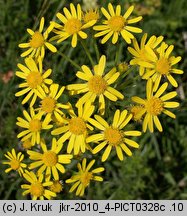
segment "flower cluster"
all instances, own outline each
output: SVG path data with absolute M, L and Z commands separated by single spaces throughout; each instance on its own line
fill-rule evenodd
M 76 196 L 83 196 L 92 181 L 104 181 L 100 174 L 105 170 L 103 166 L 98 166 L 99 162 L 104 162 L 116 156 L 120 161 L 124 160 L 124 156 L 132 156 L 133 150 L 140 147 L 136 139 L 143 133 L 135 128 L 133 120 L 142 125 L 142 131 L 154 132 L 154 124 L 161 133 L 163 129 L 159 117 L 163 113 L 175 119 L 175 115 L 167 109 L 179 107 L 179 102 L 169 101 L 177 95 L 175 90 L 164 94 L 170 83 L 174 87 L 178 86 L 173 74 L 183 74 L 182 70 L 176 68 L 176 64 L 182 59 L 171 54 L 175 46 L 166 44 L 163 40 L 163 36 L 152 36 L 148 39 L 147 33 L 143 34 L 140 45 L 135 37 L 136 33 L 141 33 L 142 29 L 136 25 L 142 20 L 142 16 L 133 16 L 134 6 L 130 6 L 127 10 L 122 12 L 123 8 L 118 4 L 115 8 L 110 2 L 107 7 L 92 7 L 83 11 L 79 3 L 75 6 L 72 2 L 68 8 L 64 7 L 62 11 L 57 13 L 57 22 L 51 21 L 48 27 L 44 27 L 44 18 L 42 17 L 37 32 L 27 28 L 30 38 L 28 42 L 19 44 L 20 48 L 28 49 L 21 54 L 24 59 L 24 63 L 19 63 L 16 75 L 23 81 L 19 85 L 20 90 L 16 93 L 16 97 L 20 97 L 23 105 L 28 103 L 29 110 L 24 109 L 21 117 L 17 117 L 17 124 L 21 130 L 17 136 L 22 143 L 22 148 L 26 150 L 28 160 L 24 163 L 24 154 L 20 152 L 16 153 L 15 149 L 4 155 L 9 161 L 3 162 L 10 167 L 5 170 L 6 174 L 13 170 L 18 172 L 25 183 L 20 186 L 24 190 L 23 195 L 30 194 L 32 199 L 53 199 L 72 183 L 69 192 L 76 191 Z M 73 59 L 69 59 L 70 63 L 78 69 L 75 75 L 78 79 L 78 83 L 72 83 L 65 86 L 61 83 L 57 83 L 51 78 L 52 70 L 42 67 L 45 60 L 46 48 L 53 53 L 59 52 L 56 47 L 61 46 L 66 39 L 73 48 L 82 45 L 90 61 L 90 66 L 85 65 L 79 66 Z M 96 49 L 97 63 L 93 63 L 93 59 L 85 45 L 85 41 L 88 37 L 97 43 L 125 44 L 129 46 L 127 50 L 133 57 L 129 63 L 125 62 L 120 63 L 118 59 L 110 69 L 107 64 L 107 56 L 98 54 L 100 49 Z M 131 102 L 119 87 L 119 80 L 125 83 L 124 74 L 129 72 L 130 67 L 138 68 L 142 83 L 146 81 L 146 99 L 133 95 Z M 130 101 L 128 106 L 121 108 L 117 105 L 117 101 Z M 73 169 L 74 164 L 77 164 L 78 171 L 69 178 L 69 174 Z M 64 104 L 62 99 L 65 94 L 69 94 L 70 101 Z M 109 117 L 108 110 L 111 103 L 115 109 L 111 109 Z M 169 82 L 162 83 L 166 78 Z

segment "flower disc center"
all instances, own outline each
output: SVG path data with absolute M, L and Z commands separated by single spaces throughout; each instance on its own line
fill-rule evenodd
M 89 79 L 88 84 L 89 91 L 90 91 L 98 95 L 103 94 L 107 87 L 107 83 L 101 76 L 97 75 L 93 76 L 93 77 Z
M 80 20 L 73 18 L 71 19 L 69 19 L 65 24 L 64 29 L 69 35 L 73 35 L 74 33 L 78 33 L 80 30 L 82 26 L 82 24 Z
M 80 179 L 82 184 L 85 186 L 83 187 L 85 187 L 89 185 L 90 181 L 91 180 L 93 176 L 91 172 L 86 172 L 81 175 L 81 179 Z
M 30 46 L 34 48 L 38 48 L 44 45 L 44 38 L 42 34 L 40 32 L 36 31 L 32 36 L 31 40 L 30 41 Z
M 34 71 L 30 72 L 30 73 L 27 77 L 27 82 L 29 86 L 31 89 L 35 89 L 37 86 L 42 84 L 43 80 L 42 76 L 41 76 L 40 72 L 36 71 Z
M 119 32 L 124 28 L 125 24 L 125 18 L 121 16 L 114 16 L 109 19 L 111 20 L 108 20 L 108 24 L 111 30 L 115 32 Z
M 69 124 L 69 131 L 76 135 L 80 135 L 84 133 L 86 130 L 86 125 L 83 119 L 79 117 L 75 117 L 75 118 L 70 119 Z
M 43 99 L 41 103 L 42 107 L 42 110 L 47 113 L 50 113 L 54 111 L 56 102 L 55 99 L 48 97 L 47 97 Z
M 13 159 L 12 161 L 11 159 L 10 165 L 13 170 L 15 170 L 19 169 L 20 165 L 20 162 L 17 160 Z
M 170 69 L 170 65 L 168 61 L 168 59 L 164 58 L 162 58 L 158 60 L 156 64 L 156 71 L 160 73 L 160 74 L 167 75 L 168 74 Z
M 152 114 L 150 115 L 154 115 L 156 116 L 160 114 L 163 110 L 164 109 L 163 106 L 163 101 L 161 99 L 154 97 L 151 98 L 146 102 L 145 107 L 148 113 Z
M 121 143 L 122 139 L 122 135 L 120 131 L 117 129 L 111 128 L 107 128 L 104 132 L 105 139 L 109 142 L 109 144 L 113 145 L 114 146 L 115 146 Z
M 52 151 L 48 151 L 44 153 L 42 159 L 45 165 L 49 167 L 55 166 L 58 160 L 56 153 Z
M 43 195 L 44 191 L 44 189 L 41 183 L 39 182 L 34 182 L 33 184 L 32 182 L 30 189 L 30 193 L 34 196 L 39 197 Z
M 36 132 L 40 131 L 42 125 L 41 124 L 40 120 L 36 119 L 32 119 L 29 124 L 29 128 L 31 132 Z

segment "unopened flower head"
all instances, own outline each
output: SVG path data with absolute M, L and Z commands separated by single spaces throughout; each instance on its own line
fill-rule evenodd
M 124 62 L 123 62 L 117 65 L 117 71 L 121 72 L 119 73 L 121 74 L 125 73 L 129 68 L 129 67 L 128 63 Z
M 135 105 L 137 106 L 132 106 L 130 109 L 131 114 L 132 112 L 133 117 L 132 117 L 134 121 L 141 121 L 142 117 L 142 116 L 144 113 L 144 106 L 140 105 Z
M 87 11 L 83 13 L 83 19 L 85 23 L 87 23 L 94 20 L 97 22 L 99 18 L 99 12 L 96 8 L 96 10 L 92 9 L 91 9 L 87 10 Z
M 50 190 L 55 193 L 60 193 L 63 189 L 63 185 L 61 181 L 57 180 L 53 180 L 52 182 L 54 183 L 50 186 L 49 187 Z
M 33 145 L 32 144 L 30 139 L 28 139 L 23 142 L 22 143 L 22 147 L 27 150 L 27 149 L 31 149 Z

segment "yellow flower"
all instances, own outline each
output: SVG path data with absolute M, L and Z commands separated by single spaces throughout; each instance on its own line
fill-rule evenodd
M 32 200 L 37 200 L 39 198 L 40 200 L 44 200 L 44 197 L 48 199 L 49 201 L 52 197 L 56 197 L 56 193 L 53 192 L 45 188 L 50 186 L 54 183 L 51 181 L 44 181 L 43 183 L 44 176 L 42 174 L 38 177 L 33 173 L 35 172 L 30 172 L 26 170 L 23 176 L 30 184 L 25 184 L 21 185 L 21 188 L 26 190 L 23 193 L 23 195 L 26 195 L 30 193 Z
M 153 122 L 160 132 L 164 131 L 158 117 L 161 113 L 163 113 L 171 117 L 171 118 L 175 118 L 174 114 L 165 108 L 175 108 L 179 106 L 179 102 L 168 102 L 168 100 L 169 100 L 177 95 L 177 91 L 173 91 L 162 96 L 160 96 L 164 93 L 168 86 L 168 83 L 166 82 L 163 84 L 161 86 L 157 91 L 157 88 L 155 94 L 153 94 L 153 83 L 151 79 L 149 79 L 147 83 L 146 89 L 147 99 L 143 99 L 139 97 L 136 96 L 132 97 L 132 101 L 142 105 L 144 108 L 142 114 L 146 113 L 143 122 L 143 131 L 146 132 L 148 125 L 150 132 L 154 132 Z
M 30 164 L 29 169 L 34 169 L 40 167 L 37 172 L 38 176 L 39 176 L 45 171 L 46 180 L 51 178 L 51 171 L 55 180 L 59 180 L 59 176 L 58 171 L 62 173 L 65 173 L 65 169 L 63 165 L 61 164 L 67 164 L 71 163 L 72 155 L 64 154 L 59 154 L 59 153 L 62 149 L 63 145 L 61 144 L 59 145 L 56 140 L 55 137 L 54 139 L 53 137 L 51 150 L 47 150 L 46 144 L 42 140 L 40 145 L 43 151 L 43 154 L 40 153 L 35 151 L 28 150 L 27 153 L 28 153 L 30 157 L 28 157 L 32 160 L 37 161 Z
M 87 23 L 93 20 L 95 20 L 97 22 L 99 18 L 99 13 L 97 9 L 93 10 L 95 9 L 89 9 L 89 10 L 84 13 L 83 12 L 83 17 L 84 23 Z
M 120 160 L 123 160 L 123 154 L 122 150 L 129 156 L 133 155 L 132 154 L 131 150 L 127 147 L 127 145 L 131 147 L 138 148 L 139 146 L 136 142 L 130 139 L 129 139 L 125 137 L 132 136 L 140 136 L 141 132 L 133 130 L 134 131 L 124 131 L 123 128 L 128 124 L 132 117 L 132 114 L 126 115 L 128 114 L 127 110 L 125 110 L 120 113 L 121 112 L 117 109 L 114 115 L 113 122 L 110 126 L 101 116 L 97 115 L 94 116 L 96 120 L 90 120 L 90 123 L 103 132 L 89 136 L 86 141 L 89 143 L 92 142 L 96 143 L 100 142 L 92 151 L 93 154 L 95 154 L 102 150 L 105 146 L 106 148 L 102 156 L 102 162 L 106 161 L 113 147 L 114 148 L 116 149 L 117 155 Z
M 119 35 L 121 35 L 125 41 L 130 45 L 131 41 L 134 37 L 134 36 L 131 32 L 136 33 L 140 33 L 143 31 L 139 28 L 128 25 L 131 24 L 139 22 L 142 18 L 142 16 L 136 17 L 137 18 L 128 19 L 134 9 L 134 6 L 129 7 L 129 8 L 125 13 L 124 15 L 121 15 L 121 6 L 119 5 L 116 6 L 116 10 L 115 11 L 111 3 L 109 3 L 108 6 L 109 14 L 106 9 L 102 7 L 101 10 L 103 14 L 103 15 L 108 19 L 103 21 L 103 25 L 94 26 L 93 29 L 97 31 L 101 31 L 99 33 L 95 34 L 95 37 L 99 37 L 104 36 L 104 37 L 101 41 L 102 44 L 106 43 L 109 39 L 110 38 L 112 37 L 112 42 L 113 44 L 117 43 Z
M 78 71 L 76 74 L 77 77 L 81 79 L 86 81 L 86 83 L 78 84 L 71 84 L 67 86 L 67 89 L 72 91 L 73 94 L 78 94 L 87 92 L 86 94 L 79 99 L 76 105 L 77 106 L 79 106 L 89 101 L 92 103 L 95 101 L 96 97 L 99 97 L 99 110 L 101 114 L 104 114 L 105 110 L 105 101 L 104 96 L 108 98 L 108 99 L 112 101 L 117 101 L 119 97 L 119 99 L 123 99 L 124 97 L 120 92 L 110 86 L 110 84 L 114 83 L 118 78 L 120 74 L 119 72 L 116 72 L 116 68 L 114 68 L 105 75 L 104 74 L 105 67 L 106 63 L 106 56 L 102 55 L 99 61 L 99 64 L 94 67 L 94 75 L 91 70 L 91 69 L 84 65 L 81 67 L 82 71 Z
M 44 73 L 43 72 L 42 65 L 42 61 L 40 57 L 38 61 L 38 67 L 35 61 L 31 58 L 26 58 L 25 61 L 26 66 L 19 64 L 17 65 L 21 71 L 16 71 L 16 75 L 25 81 L 21 84 L 18 87 L 23 89 L 15 94 L 18 97 L 26 94 L 26 97 L 23 99 L 22 104 L 25 104 L 32 96 L 32 99 L 30 105 L 31 106 L 33 106 L 37 98 L 37 90 L 40 90 L 40 92 L 44 92 L 44 90 L 47 94 L 49 92 L 48 87 L 47 88 L 46 84 L 48 85 L 52 84 L 53 80 L 49 79 L 48 78 L 52 71 L 53 70 L 49 69 Z
M 94 106 L 88 103 L 84 106 L 79 106 L 78 109 L 78 116 L 74 113 L 73 109 L 70 110 L 70 114 L 71 118 L 66 120 L 65 125 L 57 128 L 52 131 L 51 133 L 52 135 L 56 135 L 63 134 L 58 141 L 59 144 L 63 143 L 67 140 L 69 139 L 68 145 L 67 148 L 67 153 L 71 153 L 74 148 L 74 155 L 78 155 L 81 151 L 83 154 L 88 147 L 86 143 L 86 138 L 88 133 L 88 129 L 93 130 L 93 126 L 92 128 L 88 123 L 89 122 L 91 118 L 90 117 L 94 111 Z
M 31 38 L 29 42 L 27 43 L 23 43 L 19 44 L 19 47 L 22 48 L 29 48 L 29 49 L 21 54 L 21 57 L 25 57 L 29 55 L 34 58 L 34 56 L 37 60 L 40 55 L 43 60 L 45 53 L 45 47 L 47 47 L 51 52 L 55 52 L 58 50 L 52 44 L 47 41 L 49 33 L 53 30 L 54 26 L 54 24 L 52 21 L 50 25 L 42 35 L 42 33 L 44 26 L 44 17 L 42 17 L 40 23 L 39 30 L 34 32 L 33 30 L 29 29 L 27 29 L 27 32 L 30 34 Z
M 57 193 L 59 193 L 63 190 L 63 186 L 61 181 L 57 180 L 53 180 L 53 184 L 49 187 L 50 191 Z
M 143 67 L 147 69 L 148 69 L 142 78 L 144 79 L 148 79 L 151 77 L 154 83 L 154 86 L 153 91 L 156 91 L 160 83 L 160 81 L 163 76 L 167 78 L 171 84 L 172 86 L 177 87 L 178 85 L 176 81 L 171 74 L 183 74 L 183 71 L 172 67 L 181 60 L 181 57 L 179 55 L 178 57 L 170 56 L 171 52 L 173 51 L 174 47 L 175 46 L 171 45 L 167 47 L 165 43 L 162 43 L 161 46 L 158 51 L 160 52 L 156 52 L 150 47 L 148 47 L 146 48 L 152 60 L 150 61 L 152 62 L 143 61 L 139 61 L 138 64 Z
M 53 125 L 49 125 L 49 122 L 52 120 L 48 117 L 44 117 L 46 118 L 42 121 L 41 119 L 42 117 L 42 113 L 40 112 L 36 114 L 33 108 L 30 108 L 30 116 L 26 110 L 23 111 L 23 116 L 24 114 L 25 119 L 24 119 L 20 117 L 17 118 L 18 122 L 16 124 L 21 127 L 26 129 L 17 135 L 18 139 L 22 137 L 21 141 L 25 141 L 29 139 L 31 139 L 31 142 L 32 146 L 36 144 L 36 143 L 39 144 L 40 142 L 40 134 L 42 130 L 47 130 L 53 127 Z
M 75 7 L 71 2 L 70 7 L 70 11 L 65 7 L 63 8 L 64 14 L 58 13 L 57 14 L 58 19 L 63 23 L 63 26 L 56 23 L 55 26 L 56 29 L 54 31 L 57 35 L 52 38 L 52 40 L 54 40 L 58 39 L 57 42 L 58 43 L 59 43 L 65 40 L 70 37 L 72 37 L 72 39 L 71 43 L 72 47 L 76 47 L 77 45 L 77 40 L 79 35 L 82 39 L 86 39 L 87 37 L 87 35 L 83 30 L 92 26 L 96 23 L 96 20 L 93 20 L 85 24 L 82 23 L 82 12 L 80 4 L 77 5 L 77 11 Z
M 48 118 L 52 118 L 53 114 L 59 122 L 63 121 L 63 119 L 61 116 L 65 114 L 59 109 L 68 109 L 69 107 L 69 105 L 61 104 L 63 103 L 58 103 L 57 101 L 62 94 L 65 88 L 64 86 L 59 89 L 59 85 L 57 84 L 53 84 L 50 86 L 50 90 L 48 94 L 47 94 L 43 91 L 38 90 L 38 96 L 42 99 L 41 102 L 41 106 L 38 110 L 43 114 L 46 114 L 47 119 Z
M 47 41 L 49 33 L 53 30 L 55 24 L 52 21 L 50 25 L 42 35 L 42 33 L 44 26 L 44 17 L 42 17 L 40 23 L 39 30 L 34 32 L 33 30 L 29 29 L 27 29 L 27 31 L 31 37 L 30 41 L 27 43 L 23 43 L 19 44 L 19 47 L 22 48 L 29 48 L 29 49 L 21 54 L 21 57 L 25 57 L 29 55 L 34 58 L 34 56 L 37 60 L 40 55 L 43 60 L 45 53 L 45 47 L 47 47 L 51 52 L 55 52 L 58 50 L 52 44 Z
M 147 33 L 145 33 L 142 38 L 141 41 L 140 46 L 138 43 L 135 37 L 133 40 L 133 44 L 134 48 L 132 47 L 128 47 L 128 50 L 134 57 L 130 62 L 131 65 L 136 65 L 140 62 L 142 61 L 144 62 L 148 62 L 152 61 L 152 58 L 148 52 L 146 48 L 148 46 L 154 50 L 156 49 L 158 45 L 162 42 L 163 38 L 163 36 L 159 36 L 159 37 L 154 36 L 154 35 L 150 37 L 148 41 L 146 43 L 147 37 Z M 140 76 L 144 76 L 143 75 L 145 72 L 145 67 L 144 67 L 140 65 L 139 72 Z
M 79 162 L 77 166 L 78 168 L 78 173 L 72 176 L 70 179 L 66 180 L 66 183 L 74 183 L 72 187 L 71 187 L 69 192 L 73 192 L 76 188 L 76 196 L 83 196 L 85 191 L 85 188 L 89 186 L 91 181 L 103 181 L 103 178 L 99 176 L 95 176 L 96 173 L 99 173 L 104 171 L 104 168 L 102 167 L 97 168 L 90 171 L 91 167 L 94 165 L 95 161 L 96 160 L 93 160 L 89 163 L 87 167 L 86 166 L 86 159 L 85 157 L 82 161 L 82 167 L 80 163 Z
M 3 164 L 6 164 L 10 166 L 10 168 L 8 168 L 4 171 L 7 173 L 11 171 L 12 170 L 18 171 L 18 172 L 21 177 L 24 172 L 23 168 L 26 168 L 27 166 L 26 164 L 22 163 L 23 159 L 24 159 L 24 155 L 20 152 L 16 155 L 15 149 L 13 147 L 12 152 L 13 153 L 7 152 L 7 154 L 5 154 L 5 157 L 9 159 L 11 161 L 9 162 L 3 162 Z

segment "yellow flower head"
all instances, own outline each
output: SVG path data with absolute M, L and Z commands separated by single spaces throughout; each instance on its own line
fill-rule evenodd
M 65 6 L 63 9 L 64 15 L 60 13 L 56 13 L 58 14 L 56 15 L 58 18 L 63 24 L 64 25 L 55 24 L 56 29 L 54 31 L 57 35 L 52 38 L 52 40 L 54 40 L 58 39 L 57 42 L 58 43 L 59 43 L 65 40 L 70 37 L 72 37 L 72 39 L 71 43 L 72 47 L 76 47 L 77 45 L 77 40 L 79 35 L 82 39 L 86 39 L 87 37 L 87 35 L 83 30 L 92 26 L 96 23 L 96 20 L 92 20 L 89 22 L 85 24 L 82 23 L 82 12 L 80 4 L 77 5 L 77 11 L 75 7 L 71 2 L 70 7 L 70 12 Z
M 62 122 L 63 120 L 62 116 L 65 114 L 59 109 L 68 109 L 69 107 L 69 105 L 61 104 L 63 103 L 58 103 L 57 101 L 62 94 L 65 88 L 64 86 L 59 89 L 59 85 L 57 84 L 52 84 L 50 87 L 49 93 L 47 95 L 44 91 L 40 91 L 40 88 L 37 93 L 40 98 L 42 99 L 41 101 L 41 105 L 39 109 L 38 110 L 43 113 L 41 114 L 46 114 L 47 116 L 47 118 L 52 118 L 53 114 L 55 116 L 58 121 Z
M 163 83 L 159 89 L 156 89 L 155 93 L 153 95 L 153 83 L 151 79 L 149 79 L 147 83 L 146 89 L 147 99 L 143 99 L 139 97 L 136 96 L 132 97 L 132 101 L 142 105 L 144 107 L 142 111 L 141 112 L 142 116 L 144 113 L 145 115 L 143 122 L 143 131 L 146 132 L 147 128 L 147 126 L 152 133 L 154 130 L 153 122 L 158 129 L 161 133 L 163 131 L 162 126 L 159 120 L 158 116 L 162 113 L 164 113 L 172 118 L 176 118 L 174 114 L 165 108 L 175 108 L 179 106 L 179 102 L 169 102 L 167 101 L 171 99 L 177 95 L 177 91 L 173 91 L 162 96 L 162 95 L 168 87 L 168 83 L 167 82 Z
M 114 83 L 118 78 L 120 74 L 118 71 L 117 73 L 115 68 L 114 68 L 105 75 L 104 74 L 105 67 L 106 63 L 106 56 L 102 55 L 99 61 L 99 64 L 94 67 L 94 73 L 92 73 L 91 69 L 84 65 L 81 67 L 82 71 L 78 71 L 76 74 L 77 77 L 85 81 L 86 81 L 86 83 L 80 84 L 71 84 L 67 86 L 67 89 L 73 92 L 73 94 L 78 94 L 87 92 L 86 94 L 79 99 L 76 105 L 76 106 L 80 106 L 80 105 L 85 103 L 88 101 L 92 103 L 95 101 L 96 97 L 99 97 L 99 110 L 101 114 L 104 114 L 105 110 L 105 101 L 104 96 L 108 98 L 108 99 L 112 101 L 117 101 L 119 97 L 119 99 L 123 99 L 124 97 L 120 92 L 110 86 L 110 84 Z
M 155 51 L 150 47 L 146 47 L 151 59 L 152 59 L 151 62 L 143 61 L 139 61 L 138 64 L 143 67 L 147 69 L 147 70 L 143 77 L 141 78 L 146 79 L 152 78 L 153 82 L 154 82 L 154 86 L 153 90 L 156 91 L 160 83 L 160 81 L 163 76 L 167 78 L 171 84 L 172 86 L 177 87 L 178 85 L 176 81 L 171 74 L 183 74 L 183 71 L 175 68 L 173 66 L 178 63 L 181 59 L 181 57 L 180 56 L 176 57 L 174 56 L 170 56 L 171 52 L 173 51 L 174 47 L 173 45 L 168 46 L 163 42 L 161 45 L 161 47 Z
M 43 60 L 45 53 L 45 47 L 46 47 L 52 52 L 56 52 L 57 50 L 52 44 L 47 41 L 49 33 L 53 30 L 54 26 L 54 24 L 52 21 L 51 23 L 44 33 L 42 33 L 42 32 L 44 28 L 44 17 L 42 17 L 40 23 L 39 30 L 34 32 L 33 30 L 29 29 L 27 29 L 27 32 L 30 34 L 31 38 L 29 42 L 27 43 L 23 43 L 19 44 L 19 47 L 22 48 L 29 48 L 29 49 L 21 54 L 21 57 L 25 57 L 29 55 L 34 58 L 34 56 L 37 60 L 40 55 Z
M 12 170 L 18 171 L 18 172 L 21 177 L 24 172 L 24 170 L 23 169 L 27 167 L 27 165 L 23 163 L 22 162 L 24 158 L 24 155 L 20 152 L 16 155 L 15 149 L 12 149 L 12 153 L 8 152 L 7 153 L 6 155 L 5 153 L 5 157 L 10 160 L 10 162 L 6 161 L 2 163 L 5 164 L 6 164 L 10 166 L 10 168 L 8 168 L 4 171 L 7 173 L 11 171 Z
M 99 18 L 99 13 L 97 9 L 96 10 L 92 9 L 89 10 L 84 13 L 83 12 L 83 17 L 84 23 L 87 23 L 94 20 L 97 22 Z
M 57 180 L 53 180 L 53 183 L 49 188 L 52 192 L 59 193 L 63 190 L 63 186 L 61 181 Z
M 72 155 L 66 154 L 59 154 L 63 146 L 64 145 L 58 144 L 55 138 L 54 139 L 53 137 L 51 150 L 47 150 L 46 144 L 42 141 L 41 142 L 41 147 L 43 151 L 43 154 L 35 151 L 28 150 L 27 152 L 30 156 L 29 158 L 32 160 L 36 161 L 32 163 L 31 163 L 29 167 L 29 169 L 34 169 L 40 167 L 37 172 L 38 176 L 40 176 L 45 170 L 45 173 L 46 179 L 50 179 L 52 174 L 55 180 L 59 180 L 59 176 L 58 171 L 62 173 L 65 173 L 65 169 L 63 165 L 61 164 L 67 164 L 71 163 Z
M 34 173 L 35 172 L 30 172 L 26 170 L 23 176 L 30 184 L 25 184 L 21 185 L 21 188 L 26 190 L 23 192 L 23 196 L 24 195 L 30 194 L 32 198 L 32 200 L 37 200 L 39 198 L 40 200 L 44 200 L 44 197 L 48 199 L 49 201 L 52 197 L 56 197 L 56 193 L 51 191 L 51 190 L 45 188 L 50 186 L 54 183 L 51 181 L 46 180 L 43 183 L 44 177 L 42 173 L 38 178 Z
M 99 37 L 104 36 L 104 37 L 101 41 L 102 44 L 106 43 L 109 39 L 110 38 L 112 37 L 112 42 L 113 44 L 117 43 L 119 35 L 121 35 L 125 41 L 130 45 L 131 41 L 134 37 L 134 36 L 131 32 L 136 33 L 140 33 L 143 31 L 139 28 L 128 25 L 131 24 L 139 22 L 142 18 L 142 16 L 137 17 L 135 18 L 129 19 L 129 17 L 133 11 L 134 10 L 134 6 L 129 7 L 129 8 L 125 13 L 124 15 L 121 15 L 121 6 L 119 5 L 116 6 L 116 10 L 114 10 L 114 8 L 111 3 L 110 4 L 109 2 L 108 7 L 109 12 L 104 8 L 102 6 L 101 10 L 103 14 L 107 19 L 108 20 L 104 20 L 102 25 L 94 26 L 94 30 L 99 31 L 101 31 L 99 33 L 95 34 L 95 37 Z
M 85 157 L 82 161 L 82 167 L 80 163 L 79 162 L 77 166 L 78 168 L 78 173 L 72 176 L 70 179 L 66 180 L 66 183 L 74 183 L 72 187 L 71 187 L 69 192 L 73 192 L 76 188 L 76 196 L 83 196 L 85 191 L 85 188 L 89 186 L 91 181 L 103 181 L 103 178 L 99 176 L 95 176 L 95 174 L 99 173 L 104 171 L 104 168 L 102 167 L 97 168 L 92 170 L 92 171 L 90 170 L 93 165 L 94 165 L 95 161 L 96 160 L 92 160 L 86 167 L 86 159 Z
M 92 119 L 90 122 L 91 123 L 97 128 L 102 131 L 98 134 L 94 134 L 87 138 L 88 143 L 92 142 L 96 143 L 101 142 L 93 149 L 92 153 L 95 154 L 102 150 L 105 146 L 106 148 L 102 156 L 102 162 L 106 161 L 113 147 L 114 148 L 116 149 L 117 155 L 120 160 L 123 160 L 123 154 L 122 150 L 129 156 L 133 155 L 132 154 L 131 150 L 127 147 L 127 145 L 131 147 L 138 148 L 139 146 L 136 142 L 132 140 L 127 138 L 127 136 L 140 136 L 142 132 L 136 131 L 125 131 L 123 128 L 128 124 L 132 117 L 132 114 L 128 114 L 127 110 L 125 110 L 120 113 L 121 112 L 117 109 L 114 115 L 113 122 L 110 126 L 102 117 L 98 116 L 100 115 L 95 115 L 95 120 Z
M 54 82 L 50 79 L 48 79 L 48 78 L 52 71 L 53 70 L 49 69 L 44 73 L 43 72 L 42 64 L 42 60 L 40 57 L 38 61 L 38 67 L 35 61 L 32 58 L 28 57 L 30 58 L 26 58 L 25 61 L 26 66 L 19 64 L 17 65 L 18 67 L 21 71 L 16 71 L 16 75 L 25 81 L 23 83 L 19 85 L 20 86 L 18 87 L 23 89 L 14 95 L 18 97 L 26 94 L 25 98 L 23 99 L 22 104 L 25 104 L 32 96 L 31 104 L 30 102 L 30 106 L 31 108 L 34 104 L 37 98 L 37 90 L 40 90 L 40 92 L 45 92 L 42 94 L 48 93 L 49 91 L 47 85 L 53 84 L 51 83 Z
M 69 139 L 68 145 L 67 148 L 67 153 L 71 153 L 73 149 L 74 151 L 74 155 L 78 155 L 80 151 L 81 152 L 84 153 L 87 147 L 88 147 L 86 143 L 86 138 L 88 133 L 88 129 L 93 130 L 93 126 L 92 128 L 88 123 L 89 122 L 91 118 L 89 117 L 93 114 L 94 110 L 94 106 L 88 103 L 84 105 L 86 106 L 79 106 L 78 109 L 78 115 L 76 115 L 72 109 L 69 110 L 71 118 L 67 119 L 64 126 L 59 127 L 53 130 L 51 134 L 56 135 L 63 134 L 58 141 L 59 144 L 61 144 L 65 142 L 65 141 Z
M 22 137 L 21 141 L 23 141 L 23 142 L 29 139 L 31 139 L 31 143 L 33 147 L 36 143 L 39 144 L 40 142 L 40 134 L 42 130 L 47 130 L 53 127 L 54 126 L 49 124 L 51 120 L 50 118 L 46 116 L 42 122 L 42 113 L 40 112 L 36 114 L 33 108 L 30 108 L 30 116 L 29 113 L 25 110 L 24 109 L 23 114 L 25 118 L 26 119 L 24 119 L 20 117 L 17 118 L 18 122 L 16 124 L 21 127 L 26 129 L 17 135 L 18 139 Z
M 142 38 L 141 41 L 140 46 L 138 43 L 135 37 L 133 40 L 133 46 L 135 47 L 128 47 L 128 51 L 133 55 L 133 59 L 130 62 L 131 65 L 136 65 L 140 62 L 148 62 L 152 61 L 152 57 L 147 50 L 147 47 L 149 47 L 155 51 L 158 46 L 163 40 L 163 36 L 159 36 L 159 37 L 154 36 L 154 35 L 150 37 L 148 41 L 146 41 L 147 39 L 147 33 L 145 33 Z M 139 72 L 140 76 L 143 76 L 145 72 L 145 67 L 144 67 L 140 65 Z

